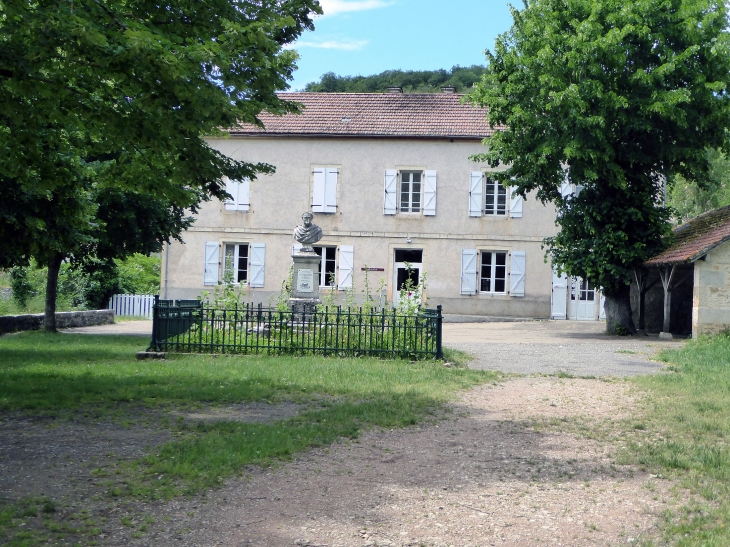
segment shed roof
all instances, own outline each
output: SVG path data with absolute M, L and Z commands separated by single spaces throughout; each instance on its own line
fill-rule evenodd
M 690 220 L 674 229 L 675 237 L 675 243 L 669 248 L 646 262 L 645 266 L 656 266 L 668 264 L 676 264 L 693 262 L 701 258 L 714 248 L 730 239 L 730 205 L 703 214 Z
M 359 137 L 483 139 L 494 133 L 486 118 L 486 109 L 460 103 L 463 95 L 450 93 L 436 94 L 368 93 L 325 93 L 306 92 L 302 93 L 279 93 L 281 98 L 303 104 L 303 113 L 278 116 L 263 111 L 259 117 L 266 129 L 245 123 L 228 131 L 235 135 L 308 136 L 328 136 Z

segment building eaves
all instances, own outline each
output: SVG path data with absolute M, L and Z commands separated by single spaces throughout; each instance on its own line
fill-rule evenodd
M 486 118 L 486 110 L 461 103 L 462 95 L 454 94 L 346 93 L 280 93 L 281 98 L 302 104 L 303 113 L 278 116 L 264 112 L 259 117 L 264 127 L 245 124 L 229 129 L 230 134 L 240 136 L 394 138 L 410 138 L 478 140 L 491 136 L 495 129 L 491 128 Z
M 645 262 L 645 266 L 653 267 L 686 263 L 691 263 L 702 258 L 716 247 L 730 240 L 730 205 L 700 215 L 675 228 L 675 242 L 666 250 Z

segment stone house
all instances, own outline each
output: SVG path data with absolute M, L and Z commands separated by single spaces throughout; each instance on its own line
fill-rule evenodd
M 322 258 L 319 273 L 322 296 L 329 290 L 339 303 L 348 289 L 359 298 L 367 280 L 375 296 L 394 303 L 399 289 L 410 275 L 414 282 L 427 273 L 428 306 L 443 305 L 444 312 L 454 314 L 550 318 L 554 279 L 541 247 L 542 239 L 555 233 L 555 211 L 529 196 L 524 200 L 489 177 L 494 169 L 468 158 L 485 150 L 481 141 L 492 133 L 483 111 L 462 103 L 459 94 L 392 94 L 287 93 L 286 98 L 304 105 L 302 115 L 260 115 L 265 127 L 243 126 L 229 129 L 227 138 L 209 138 L 209 145 L 236 159 L 268 163 L 276 166 L 276 173 L 251 180 L 227 182 L 232 201 L 203 203 L 193 227 L 185 235 L 185 244 L 174 242 L 164 250 L 161 294 L 165 299 L 194 298 L 219 283 L 226 265 L 232 267 L 235 280 L 246 286 L 247 300 L 266 305 L 276 298 L 292 264 L 292 231 L 305 211 L 311 211 L 325 235 L 315 248 Z
M 705 334 L 713 334 L 730 327 L 730 239 L 730 206 L 705 213 L 675 228 L 675 240 L 671 247 L 646 262 L 643 271 L 637 273 L 632 288 L 632 304 L 637 328 L 650 332 L 660 332 L 661 336 L 669 338 L 673 335 L 691 335 L 695 337 Z

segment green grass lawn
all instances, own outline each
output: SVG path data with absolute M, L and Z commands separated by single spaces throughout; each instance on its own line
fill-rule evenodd
M 194 425 L 172 421 L 161 422 L 180 437 L 136 462 L 123 466 L 125 480 L 109 488 L 113 494 L 168 498 L 181 493 L 196 493 L 240 472 L 248 464 L 269 464 L 312 447 L 358 437 L 363 430 L 374 427 L 403 427 L 430 419 L 460 390 L 498 378 L 498 374 L 457 367 L 448 368 L 436 361 L 399 361 L 357 358 L 204 356 L 173 356 L 163 361 L 136 361 L 133 355 L 147 344 L 144 338 L 58 334 L 32 332 L 0 337 L 0 411 L 20 411 L 33 414 L 125 418 L 128 413 L 138 416 L 143 408 L 155 409 L 155 416 L 173 409 L 260 401 L 301 403 L 306 409 L 295 417 L 273 423 L 218 422 Z M 465 357 L 454 353 L 447 356 L 457 362 Z
M 667 515 L 664 529 L 667 541 L 673 545 L 684 546 L 724 547 L 730 544 L 730 336 L 724 335 L 688 342 L 682 349 L 662 352 L 659 357 L 670 365 L 671 373 L 635 378 L 635 382 L 649 393 L 647 413 L 640 423 L 632 424 L 635 431 L 626 461 L 640 464 L 665 476 L 677 478 L 692 493 L 693 499 L 684 510 L 675 515 Z

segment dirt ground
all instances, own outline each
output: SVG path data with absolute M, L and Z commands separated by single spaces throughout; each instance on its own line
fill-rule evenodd
M 172 438 L 152 417 L 135 425 L 0 415 L 0 497 L 8 502 L 30 496 L 47 496 L 59 502 L 55 518 L 83 513 L 98 529 L 93 538 L 102 545 L 189 546 L 308 546 L 316 547 L 437 546 L 629 545 L 657 535 L 659 515 L 683 502 L 681 493 L 669 482 L 628 466 L 617 466 L 610 457 L 616 448 L 569 432 L 572 428 L 534 426 L 545 420 L 587 424 L 631 416 L 641 395 L 627 381 L 534 376 L 514 378 L 465 392 L 444 421 L 405 429 L 368 431 L 359 440 L 308 452 L 274 469 L 249 468 L 244 478 L 233 479 L 204 496 L 149 504 L 109 498 L 107 481 L 93 471 L 137 457 Z M 192 420 L 236 419 L 254 422 L 281 419 L 297 413 L 296 405 L 235 405 L 224 409 L 202 410 L 182 418 Z M 531 329 L 527 323 L 523 336 L 551 337 L 544 324 Z M 545 355 L 562 344 L 536 340 Z M 591 344 L 606 342 L 585 326 L 583 337 L 598 336 Z

